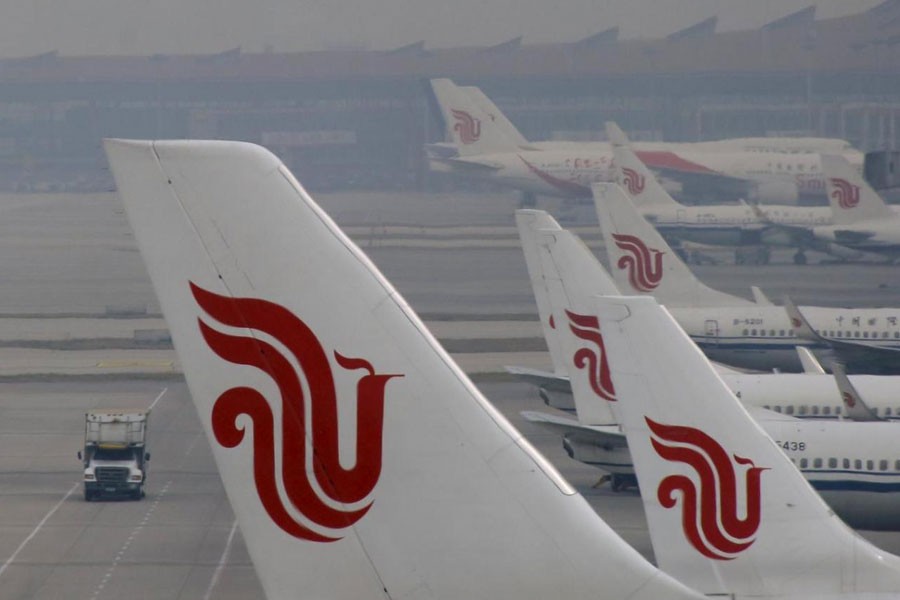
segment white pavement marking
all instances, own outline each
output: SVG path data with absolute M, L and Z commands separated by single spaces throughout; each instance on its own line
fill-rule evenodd
M 165 387 L 158 395 L 147 409 L 149 411 L 151 411 L 162 397 L 165 395 L 168 390 L 168 387 Z
M 96 600 L 114 574 L 114 572 L 125 553 L 137 535 L 147 524 L 152 514 L 156 509 L 160 501 L 166 494 L 172 482 L 170 479 L 163 487 L 145 514 L 140 524 L 135 527 L 123 545 L 117 553 L 112 563 L 104 575 L 91 597 L 91 600 Z
M 96 600 L 100 595 L 113 575 L 115 570 L 129 547 L 138 535 L 147 525 L 153 513 L 159 504 L 161 499 L 166 495 L 174 480 L 168 480 L 158 494 L 140 522 L 132 531 L 116 555 L 113 561 L 89 600 Z M 174 469 L 176 472 L 182 469 L 186 460 L 202 437 L 202 432 L 196 434 L 179 462 Z M 166 392 L 168 388 L 164 388 L 151 405 L 151 409 Z
M 9 566 L 13 563 L 25 546 L 29 543 L 52 516 L 75 491 L 82 482 L 76 482 L 63 497 L 43 518 L 0 568 L 0 577 L 6 571 Z
M 235 519 L 232 526 L 224 549 L 212 578 L 204 595 L 203 600 L 210 600 L 213 591 L 216 586 L 227 563 L 230 553 L 232 545 L 237 529 L 238 524 Z

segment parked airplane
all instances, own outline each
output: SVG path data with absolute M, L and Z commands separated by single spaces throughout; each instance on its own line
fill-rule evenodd
M 611 474 L 613 489 L 628 486 L 633 465 L 620 429 L 615 426 L 622 423 L 617 401 L 626 402 L 608 368 L 612 350 L 604 345 L 602 332 L 590 311 L 599 288 L 595 272 L 597 264 L 571 232 L 544 228 L 536 233 L 544 278 L 555 321 L 561 325 L 554 330 L 562 354 L 558 359 L 568 371 L 572 383 L 578 420 L 539 413 L 523 413 L 526 419 L 563 435 L 564 447 L 572 458 L 599 467 Z M 795 459 L 801 471 L 840 516 L 855 527 L 882 530 L 900 530 L 900 508 L 895 495 L 900 489 L 900 441 L 895 424 L 800 420 L 742 402 L 775 442 Z
M 233 142 L 150 142 L 118 140 L 105 145 L 117 186 L 172 335 L 192 397 L 267 598 L 379 599 L 392 598 L 596 598 L 652 600 L 704 598 L 651 566 L 600 519 L 588 504 L 476 389 L 378 269 L 313 201 L 278 158 L 258 146 Z
M 840 156 L 822 155 L 822 163 L 826 178 L 829 201 L 833 216 L 833 224 L 826 226 L 818 226 L 813 230 L 817 238 L 830 243 L 836 243 L 856 250 L 880 254 L 894 260 L 900 257 L 900 216 L 888 205 L 850 164 Z
M 626 294 L 653 295 L 671 310 L 685 330 L 712 360 L 740 367 L 761 370 L 797 371 L 801 368 L 795 349 L 796 345 L 808 345 L 819 353 L 837 348 L 822 341 L 816 342 L 798 338 L 784 308 L 761 302 L 755 303 L 711 289 L 697 279 L 666 243 L 662 237 L 639 213 L 619 186 L 612 184 L 599 184 L 594 187 L 595 203 L 603 232 L 612 276 L 620 290 Z M 875 349 L 900 349 L 900 308 L 846 308 L 802 307 L 803 314 L 821 336 L 863 342 Z M 882 352 L 865 353 L 841 354 L 849 372 L 900 373 L 900 362 L 891 357 L 886 361 Z
M 785 420 L 784 438 L 775 437 L 779 448 L 727 389 L 674 319 L 650 297 L 598 299 L 592 312 L 608 357 L 606 373 L 616 388 L 616 402 L 610 402 L 620 417 L 634 461 L 657 563 L 664 571 L 706 594 L 741 598 L 801 595 L 808 598 L 895 598 L 900 591 L 900 558 L 880 550 L 847 528 L 795 468 L 803 470 L 799 437 Z M 843 457 L 820 445 L 829 437 L 821 434 L 807 441 L 806 453 L 816 457 L 824 479 L 843 478 L 854 470 L 853 461 L 871 462 L 870 478 L 879 479 L 881 460 L 892 463 L 896 455 L 878 457 L 883 450 L 863 437 L 845 448 Z M 873 432 L 896 425 L 856 424 Z M 855 424 L 825 424 L 832 435 L 842 435 L 837 428 Z M 797 431 L 812 424 L 799 421 Z
M 627 137 L 615 123 L 608 122 L 605 127 L 613 149 L 616 179 L 643 216 L 667 239 L 675 243 L 686 241 L 703 244 L 743 247 L 752 246 L 760 250 L 754 258 L 755 262 L 767 264 L 770 246 L 786 246 L 798 248 L 793 261 L 798 264 L 806 264 L 805 250 L 813 249 L 847 259 L 863 257 L 862 253 L 829 241 L 821 240 L 813 234 L 813 227 L 832 224 L 832 211 L 827 207 L 804 207 L 784 205 L 751 206 L 746 204 L 689 206 L 676 201 L 663 187 L 649 168 L 642 162 L 631 148 Z M 736 262 L 743 262 L 748 258 L 746 250 L 738 249 L 735 253 Z
M 449 79 L 434 79 L 432 88 L 443 118 L 448 142 L 428 146 L 432 167 L 492 181 L 521 190 L 532 198 L 536 194 L 568 198 L 582 198 L 590 195 L 589 186 L 594 181 L 612 181 L 610 144 L 603 142 L 529 142 L 485 95 L 457 86 Z M 681 182 L 687 194 L 697 198 L 711 189 L 732 198 L 752 197 L 767 201 L 796 202 L 799 195 L 821 196 L 825 189 L 819 168 L 817 152 L 825 151 L 845 155 L 853 164 L 862 165 L 864 156 L 842 140 L 818 138 L 744 138 L 731 140 L 691 143 L 643 142 L 634 145 L 642 160 L 652 168 Z
M 857 416 L 855 411 L 845 405 L 845 390 L 836 385 L 835 378 L 827 374 L 810 354 L 804 373 L 747 373 L 715 365 L 718 373 L 733 392 L 745 405 L 770 409 L 776 412 L 801 418 L 828 419 L 846 418 L 868 420 L 867 415 Z M 537 387 L 542 398 L 549 406 L 566 411 L 575 411 L 565 358 L 560 347 L 537 240 L 538 231 L 563 232 L 562 228 L 547 212 L 534 210 L 521 210 L 516 212 L 516 221 L 545 339 L 554 368 L 552 372 L 516 367 L 507 367 L 509 372 Z M 900 377 L 855 375 L 847 379 L 857 406 L 867 406 L 873 417 L 888 420 L 900 419 Z M 568 259 L 578 271 L 577 276 L 591 295 L 619 295 L 619 289 L 590 250 L 582 244 L 577 244 Z M 677 314 L 679 309 L 673 307 L 672 312 Z

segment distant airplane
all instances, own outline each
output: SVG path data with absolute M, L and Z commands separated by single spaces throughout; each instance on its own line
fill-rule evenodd
M 449 79 L 433 79 L 431 85 L 445 125 L 446 142 L 427 145 L 432 168 L 490 181 L 522 191 L 532 204 L 536 194 L 575 199 L 589 197 L 591 183 L 613 180 L 611 146 L 607 142 L 528 141 L 489 99 L 477 88 L 458 86 Z M 819 166 L 818 152 L 842 154 L 852 163 L 861 167 L 865 156 L 843 140 L 824 138 L 739 138 L 730 140 L 690 143 L 635 142 L 635 151 L 649 167 L 681 183 L 687 195 L 697 198 L 712 195 L 780 202 L 794 202 L 802 195 L 822 196 L 825 189 Z
M 158 142 L 110 140 L 105 145 L 115 180 L 163 311 L 226 490 L 266 596 L 271 600 L 297 597 L 366 600 L 393 598 L 469 598 L 658 600 L 701 600 L 705 598 L 654 568 L 602 521 L 592 508 L 477 390 L 403 299 L 366 256 L 313 201 L 285 166 L 267 150 L 244 142 Z
M 774 306 L 758 291 L 756 303 L 709 288 L 698 280 L 657 231 L 640 214 L 620 187 L 614 184 L 598 184 L 594 187 L 595 204 L 603 233 L 613 279 L 623 294 L 652 295 L 671 310 L 685 330 L 712 360 L 739 367 L 762 370 L 798 371 L 801 366 L 794 347 L 807 344 L 818 352 L 839 350 L 837 346 L 798 337 L 784 307 Z M 826 338 L 850 338 L 861 351 L 864 343 L 877 351 L 839 354 L 850 372 L 887 374 L 900 372 L 900 361 L 896 360 L 894 350 L 900 350 L 900 308 L 846 308 L 800 307 L 816 331 Z
M 585 268 L 589 259 L 579 241 L 570 231 L 543 229 L 536 233 L 548 298 L 553 308 L 555 347 L 562 354 L 555 359 L 566 369 L 572 383 L 577 419 L 534 412 L 522 413 L 527 420 L 562 435 L 564 447 L 571 457 L 610 473 L 613 489 L 623 489 L 633 480 L 634 466 L 621 430 L 621 417 L 616 407 L 623 400 L 608 367 L 612 350 L 603 343 L 604 332 L 591 312 L 599 288 Z M 770 437 L 794 460 L 804 475 L 841 517 L 855 527 L 880 530 L 900 530 L 900 503 L 896 502 L 900 488 L 900 436 L 894 423 L 802 420 L 754 406 L 741 397 L 742 402 Z M 802 390 L 803 382 L 798 377 L 782 382 Z M 897 389 L 897 378 L 891 376 L 892 384 Z M 718 373 L 724 383 L 726 377 Z M 787 396 L 790 390 L 780 392 Z
M 867 420 L 868 416 L 859 417 L 845 403 L 846 395 L 832 376 L 826 374 L 814 357 L 801 347 L 805 360 L 804 373 L 747 373 L 715 364 L 716 370 L 728 386 L 744 404 L 802 418 L 827 419 L 845 418 Z M 575 411 L 566 361 L 560 347 L 559 337 L 547 289 L 547 276 L 537 239 L 538 232 L 560 232 L 562 236 L 569 236 L 547 212 L 536 210 L 518 210 L 516 214 L 516 221 L 544 335 L 554 369 L 550 372 L 520 367 L 506 367 L 509 372 L 538 388 L 540 396 L 549 406 L 568 411 Z M 900 420 L 900 376 L 852 375 L 847 381 L 853 389 L 851 396 L 858 399 L 855 404 L 868 407 L 875 419 Z M 590 250 L 581 243 L 574 244 L 568 260 L 589 295 L 618 295 L 619 288 Z M 674 306 L 670 311 L 677 316 L 680 309 Z M 553 264 L 557 271 L 564 267 Z
M 598 333 L 608 357 L 606 375 L 615 386 L 616 402 L 608 402 L 620 417 L 634 461 L 656 560 L 664 571 L 707 595 L 741 598 L 888 598 L 900 595 L 900 558 L 877 548 L 847 528 L 797 470 L 804 468 L 790 448 L 802 439 L 785 426 L 785 438 L 770 438 L 737 400 L 673 318 L 651 298 L 599 298 L 589 315 L 598 321 Z M 806 449 L 825 480 L 845 473 L 845 460 L 873 461 L 869 473 L 874 481 L 885 471 L 876 456 L 880 450 L 862 438 L 856 448 L 846 447 L 847 455 L 829 455 L 820 444 L 828 438 L 821 434 Z M 896 425 L 856 424 L 856 429 L 888 427 Z M 831 423 L 832 434 L 843 424 Z M 880 460 L 894 462 L 895 455 Z
M 748 257 L 745 247 L 756 247 L 762 250 L 752 257 L 755 262 L 767 264 L 770 246 L 785 246 L 797 248 L 794 258 L 796 264 L 806 264 L 805 250 L 813 249 L 846 259 L 862 258 L 863 253 L 814 236 L 814 227 L 832 224 L 832 211 L 827 207 L 803 207 L 787 205 L 751 206 L 745 203 L 725 205 L 686 205 L 676 201 L 664 188 L 650 169 L 642 162 L 631 148 L 627 137 L 615 123 L 608 122 L 605 127 L 613 149 L 616 180 L 642 214 L 667 239 L 676 243 L 686 241 L 703 244 L 739 247 L 735 252 L 736 263 L 745 262 Z
M 813 230 L 817 238 L 828 243 L 835 243 L 860 251 L 880 254 L 892 260 L 900 259 L 900 215 L 892 209 L 848 162 L 840 156 L 822 155 L 822 162 L 827 184 L 828 195 L 833 216 L 833 225 L 819 226 Z

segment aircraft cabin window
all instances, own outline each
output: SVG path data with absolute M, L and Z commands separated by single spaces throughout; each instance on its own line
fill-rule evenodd
M 863 333 L 863 337 L 865 338 L 869 338 L 869 332 L 867 331 Z
M 900 460 L 895 460 L 894 466 L 894 470 L 896 471 L 900 471 Z
M 773 328 L 771 331 L 770 329 L 769 335 L 771 336 L 775 336 L 775 331 Z
M 794 414 L 794 407 L 791 405 L 789 405 L 785 407 L 785 414 L 792 415 Z
M 870 471 L 874 470 L 874 460 L 871 460 L 871 459 L 866 461 L 866 470 Z
M 842 337 L 842 333 L 841 331 L 837 331 L 836 334 L 837 334 L 836 337 L 840 338 Z
M 817 469 L 818 469 L 822 468 L 823 464 L 823 459 L 819 458 L 815 458 L 813 463 L 813 467 Z
M 800 405 L 798 409 L 798 415 L 806 415 L 808 410 L 806 405 Z
M 785 336 L 785 330 L 781 329 L 779 333 L 780 336 L 783 337 Z
M 835 415 L 839 415 L 838 416 L 841 414 L 842 408 L 839 406 L 835 408 Z
M 782 411 L 782 407 L 777 405 L 773 407 L 773 410 L 778 413 L 781 413 Z
M 886 417 L 891 416 L 892 412 L 892 408 L 890 407 L 886 407 L 885 410 L 884 414 Z
M 817 406 L 812 406 L 811 409 L 813 415 L 818 416 L 819 414 L 819 407 Z
M 882 333 L 882 337 L 883 339 L 887 339 L 889 336 L 889 332 L 886 331 Z
M 760 336 L 764 336 L 766 335 L 766 331 L 763 329 L 759 331 Z
M 807 458 L 801 458 L 800 461 L 800 468 L 803 469 L 807 468 L 808 464 L 808 462 Z
M 846 458 L 844 458 L 842 462 L 843 464 L 843 468 L 845 469 L 849 469 L 851 464 L 850 459 Z
M 831 411 L 831 407 L 829 406 L 825 406 L 824 408 L 823 406 L 822 413 L 824 415 L 829 415 L 830 417 Z
M 745 328 L 744 330 L 743 328 L 742 334 L 743 336 L 747 336 L 749 332 L 749 330 Z
M 900 339 L 900 332 L 895 331 L 894 334 L 894 338 L 896 339 Z
M 883 459 L 879 461 L 879 470 L 882 471 L 886 471 L 888 468 L 888 461 L 885 459 Z
M 854 462 L 854 468 L 857 470 L 862 470 L 862 462 L 860 459 L 856 459 Z
M 751 331 L 751 335 L 755 336 L 757 335 L 757 331 L 756 329 L 752 329 Z
M 829 458 L 828 461 L 828 467 L 832 469 L 837 468 L 838 464 L 838 460 L 835 458 Z

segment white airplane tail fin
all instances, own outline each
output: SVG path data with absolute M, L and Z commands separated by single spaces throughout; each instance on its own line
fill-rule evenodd
M 616 173 L 616 181 L 626 192 L 636 207 L 641 208 L 651 206 L 666 206 L 679 207 L 684 206 L 675 200 L 671 196 L 661 185 L 654 174 L 638 157 L 633 150 L 625 133 L 613 122 L 606 122 L 606 129 L 607 135 L 612 146 Z
M 649 297 L 600 298 L 596 308 L 624 427 L 640 486 L 656 558 L 662 570 L 706 594 L 732 594 L 737 597 L 828 596 L 846 593 L 890 592 L 900 589 L 900 559 L 871 546 L 839 520 L 775 443 L 751 417 L 669 313 Z
M 557 335 L 554 330 L 555 323 L 542 268 L 537 236 L 540 230 L 562 230 L 557 221 L 545 211 L 526 209 L 516 211 L 515 218 L 530 280 L 534 294 L 539 317 L 554 369 L 555 374 L 561 376 L 567 375 L 567 369 L 564 365 Z
M 602 522 L 592 509 L 473 386 L 378 269 L 313 201 L 281 162 L 262 147 L 236 142 L 157 142 L 110 140 L 105 146 L 119 191 L 179 354 L 190 391 L 267 598 L 548 598 L 595 598 L 601 590 L 612 598 L 697 597 L 651 566 Z
M 602 342 L 598 343 L 596 318 L 593 314 L 593 297 L 597 295 L 619 294 L 615 284 L 587 247 L 573 233 L 563 230 L 543 230 L 536 233 L 541 266 L 541 277 L 545 284 L 554 322 L 552 333 L 557 338 L 555 349 L 559 354 L 558 362 L 562 364 L 568 374 L 579 422 L 585 425 L 615 425 L 618 420 L 611 405 L 615 400 L 615 392 L 608 379 Z
M 845 226 L 860 222 L 887 219 L 896 220 L 897 218 L 884 201 L 864 179 L 860 173 L 842 156 L 823 154 L 821 158 L 822 172 L 826 182 L 826 190 L 832 211 L 834 225 Z
M 445 124 L 445 135 L 447 140 L 457 145 L 459 155 L 463 157 L 485 154 L 505 152 L 515 152 L 519 150 L 515 140 L 507 137 L 501 128 L 495 125 L 491 118 L 467 92 L 448 79 L 432 79 L 431 85 Z
M 651 294 L 668 306 L 690 306 L 695 307 L 749 305 L 750 301 L 709 288 L 694 275 L 651 224 L 647 222 L 618 185 L 600 183 L 593 186 L 595 204 L 602 230 L 613 277 L 620 290 L 630 294 Z
M 487 115 L 491 121 L 493 127 L 496 127 L 507 139 L 520 148 L 526 148 L 530 147 L 529 142 L 515 126 L 487 95 L 480 88 L 473 86 L 466 86 L 461 88 L 481 110 L 482 113 Z

